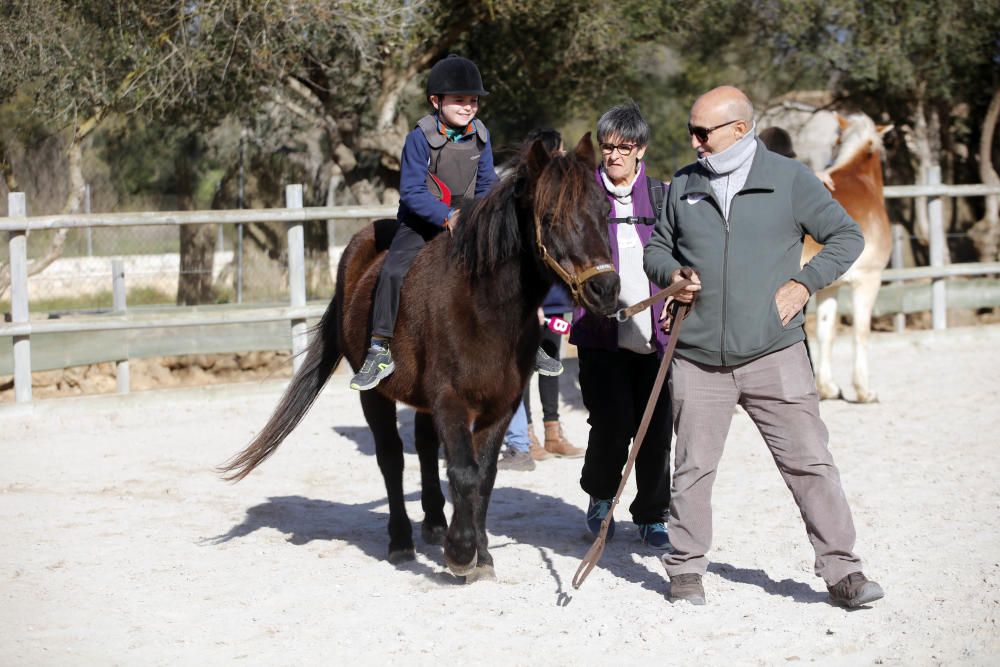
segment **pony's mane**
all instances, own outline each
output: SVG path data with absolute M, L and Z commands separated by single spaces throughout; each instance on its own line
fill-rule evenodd
M 488 194 L 474 204 L 470 209 L 461 211 L 459 223 L 454 230 L 450 248 L 451 257 L 468 271 L 473 279 L 494 273 L 499 265 L 520 252 L 522 245 L 521 235 L 518 225 L 516 205 L 518 184 L 523 167 L 520 162 L 504 175 Z
M 849 164 L 859 157 L 865 157 L 873 151 L 883 151 L 882 140 L 873 120 L 863 113 L 856 113 L 846 116 L 847 124 L 841 132 L 838 143 L 839 147 L 835 161 L 829 168 L 831 172 Z
M 459 262 L 474 279 L 492 275 L 501 264 L 518 255 L 531 239 L 524 239 L 523 234 L 532 230 L 520 230 L 516 200 L 527 186 L 529 151 L 525 150 L 513 162 L 509 170 L 485 197 L 476 202 L 468 212 L 463 212 L 453 235 L 450 251 L 453 259 Z M 545 215 L 545 225 L 572 225 L 573 215 L 586 191 L 589 175 L 589 171 L 580 158 L 570 155 L 553 156 L 534 185 L 535 211 L 523 211 L 527 215 Z

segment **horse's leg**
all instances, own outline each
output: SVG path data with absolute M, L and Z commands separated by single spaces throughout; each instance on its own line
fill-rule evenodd
M 414 421 L 415 444 L 420 463 L 421 473 L 421 502 L 424 514 L 421 530 L 422 538 L 426 543 L 439 545 L 444 542 L 447 529 L 447 521 L 444 511 L 445 499 L 441 489 L 438 460 L 439 448 L 439 440 L 431 415 L 427 413 L 417 412 Z
M 877 394 L 869 387 L 868 348 L 868 340 L 871 328 L 871 316 L 881 283 L 881 271 L 858 273 L 853 284 L 853 317 L 854 357 L 853 380 L 858 402 L 865 403 L 877 402 Z
M 478 491 L 475 506 L 475 515 L 477 550 L 477 562 L 475 570 L 466 577 L 466 583 L 484 580 L 496 580 L 493 558 L 488 550 L 488 537 L 486 527 L 486 519 L 490 500 L 496 477 L 498 455 L 512 414 L 490 427 L 476 431 L 473 436 L 475 441 L 480 475 Z
M 832 349 L 837 320 L 837 287 L 820 290 L 816 295 L 817 306 L 816 311 L 816 325 L 817 341 L 819 349 L 819 362 L 816 366 L 816 381 L 820 399 L 834 399 L 843 397 L 839 387 L 834 381 L 832 371 Z
M 453 506 L 453 514 L 444 545 L 444 555 L 446 564 L 455 576 L 465 576 L 475 569 L 477 561 L 477 549 L 474 507 L 479 485 L 479 467 L 474 456 L 468 413 L 464 402 L 449 389 L 444 389 L 433 407 L 433 417 L 437 432 L 447 451 L 447 471 Z
M 396 424 L 396 409 L 395 402 L 374 391 L 361 391 L 360 396 L 364 415 L 374 437 L 377 462 L 383 477 L 386 488 L 389 506 L 389 517 L 388 530 L 390 538 L 388 559 L 392 564 L 415 559 L 415 551 L 412 539 L 412 528 L 405 508 L 402 478 L 404 465 L 402 444 Z

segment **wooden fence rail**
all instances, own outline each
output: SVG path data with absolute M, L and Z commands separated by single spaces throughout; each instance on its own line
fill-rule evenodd
M 291 327 L 286 335 L 293 353 L 301 352 L 306 346 L 306 322 L 322 315 L 326 305 L 306 305 L 303 222 L 336 219 L 370 219 L 395 216 L 395 206 L 368 206 L 302 207 L 302 185 L 286 186 L 286 208 L 204 211 L 28 216 L 24 193 L 8 194 L 8 217 L 0 220 L 0 230 L 9 233 L 11 289 L 11 322 L 0 324 L 0 352 L 4 340 L 10 339 L 16 402 L 31 401 L 32 335 L 64 336 L 78 333 L 251 325 L 281 322 Z M 29 231 L 69 228 L 202 224 L 236 224 L 252 222 L 278 222 L 287 224 L 289 267 L 289 307 L 245 307 L 233 311 L 216 308 L 167 315 L 125 311 L 124 300 L 116 300 L 113 315 L 58 321 L 29 321 L 26 236 Z M 934 182 L 934 173 L 927 185 L 885 187 L 886 198 L 927 197 L 931 229 L 931 267 L 901 268 L 901 258 L 882 277 L 889 283 L 931 278 L 930 307 L 935 328 L 946 327 L 947 277 L 1000 274 L 1000 262 L 943 265 L 944 237 L 940 201 L 942 196 L 977 196 L 1000 195 L 1000 187 L 980 185 L 943 185 Z M 924 297 L 899 293 L 891 297 L 887 312 L 903 313 L 926 309 Z M 127 361 L 118 350 L 108 350 L 109 359 L 119 364 L 119 392 L 127 392 Z M 971 297 L 971 304 L 1000 306 L 1000 286 L 995 291 L 990 288 Z M 302 357 L 294 356 L 293 363 L 297 370 Z M 970 303 L 970 297 L 964 297 L 963 305 Z

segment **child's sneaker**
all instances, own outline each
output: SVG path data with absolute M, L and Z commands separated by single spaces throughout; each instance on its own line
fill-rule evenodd
M 380 381 L 389 375 L 394 371 L 394 365 L 389 348 L 376 345 L 373 345 L 369 350 L 360 370 L 355 374 L 350 383 L 350 389 L 363 391 L 372 389 L 378 385 Z
M 560 361 L 552 358 L 540 347 L 536 351 L 535 369 L 540 375 L 549 376 L 557 376 L 563 373 L 564 368 Z

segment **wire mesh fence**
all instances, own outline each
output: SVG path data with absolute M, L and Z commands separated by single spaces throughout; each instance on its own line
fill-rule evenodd
M 213 250 L 194 266 L 189 261 L 182 267 L 180 230 L 177 226 L 150 226 L 87 228 L 33 231 L 28 234 L 28 260 L 37 262 L 49 255 L 61 243 L 60 255 L 41 271 L 28 277 L 30 308 L 34 316 L 63 311 L 98 311 L 112 308 L 112 258 L 124 260 L 128 306 L 177 304 L 179 283 L 186 280 L 201 280 L 210 275 L 211 292 L 209 303 L 266 304 L 288 302 L 288 258 L 280 240 L 285 234 L 276 227 L 268 233 L 260 232 L 260 224 L 252 235 L 243 224 L 213 224 Z M 309 282 L 309 299 L 325 299 L 331 297 L 339 246 L 328 246 L 313 254 L 309 272 L 327 275 L 312 277 Z M 0 264 L 9 264 L 9 251 L 5 243 L 0 245 Z M 0 312 L 9 311 L 9 295 L 1 295 Z M 308 226 L 329 225 L 326 221 L 304 223 Z M 331 241 L 344 235 L 330 233 Z M 266 247 L 267 242 L 276 240 L 274 247 Z

